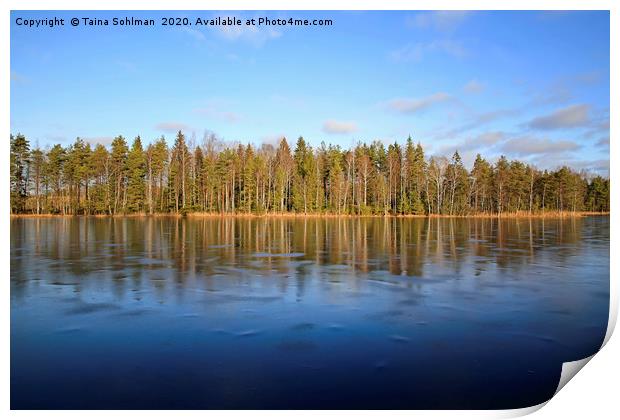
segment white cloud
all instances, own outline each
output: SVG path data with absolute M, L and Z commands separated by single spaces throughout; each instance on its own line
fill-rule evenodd
M 322 131 L 326 133 L 331 134 L 345 134 L 352 133 L 357 131 L 357 126 L 355 122 L 347 121 L 342 121 L 328 120 L 323 123 Z
M 538 138 L 530 136 L 522 136 L 510 140 L 503 144 L 502 149 L 505 153 L 521 156 L 546 155 L 574 151 L 579 149 L 582 147 L 574 142 L 565 140 L 553 141 L 547 138 Z
M 194 109 L 194 112 L 198 114 L 206 117 L 211 119 L 215 119 L 223 121 L 230 123 L 237 123 L 241 119 L 240 115 L 234 112 L 221 109 L 221 106 L 216 103 L 210 103 L 203 107 Z
M 531 102 L 532 106 L 541 106 L 546 105 L 561 104 L 569 102 L 572 98 L 572 94 L 569 88 L 561 84 L 557 84 L 551 87 L 546 90 L 539 91 L 537 90 L 533 95 Z
M 436 40 L 426 43 L 420 42 L 408 44 L 399 49 L 392 51 L 389 55 L 391 59 L 397 62 L 401 62 L 420 61 L 425 55 L 433 53 L 443 53 L 454 57 L 461 58 L 467 56 L 468 52 L 462 44 L 461 42 L 452 40 Z
M 244 24 L 240 26 L 232 25 L 222 25 L 209 27 L 217 36 L 227 41 L 233 42 L 237 41 L 247 43 L 259 48 L 268 41 L 279 38 L 282 34 L 281 30 L 271 27 L 261 27 Z M 203 31 L 193 28 L 184 26 L 178 29 L 189 35 L 197 41 L 202 42 L 206 41 L 207 37 Z M 240 61 L 242 58 L 235 54 L 230 53 L 225 56 L 232 61 Z
M 48 134 L 44 137 L 49 140 L 50 140 L 55 143 L 63 143 L 67 141 L 67 137 L 65 135 L 57 134 Z
M 198 41 L 205 41 L 206 37 L 204 33 L 197 29 L 192 28 L 185 26 L 181 26 L 179 29 L 183 32 L 189 35 Z
M 229 41 L 238 41 L 245 42 L 257 47 L 261 46 L 268 41 L 279 38 L 282 34 L 278 29 L 271 27 L 248 25 L 243 24 L 239 26 L 235 25 L 222 25 L 214 27 L 214 28 L 219 36 Z M 246 18 L 240 17 L 242 21 Z
M 387 102 L 387 108 L 393 111 L 406 114 L 410 114 L 425 110 L 437 104 L 448 101 L 453 98 L 448 94 L 443 92 L 439 92 L 429 96 L 421 98 L 399 98 L 393 99 Z
M 438 153 L 444 155 L 453 153 L 455 151 L 459 151 L 459 153 L 468 152 L 474 152 L 469 155 L 475 156 L 475 152 L 479 152 L 483 149 L 491 147 L 501 142 L 506 138 L 506 134 L 501 131 L 488 131 L 490 132 L 485 132 L 473 137 L 468 138 L 460 142 L 461 143 L 447 145 L 439 149 Z
M 472 94 L 476 94 L 482 92 L 485 88 L 485 87 L 482 83 L 475 79 L 474 79 L 470 81 L 463 87 L 464 92 Z
M 108 136 L 102 136 L 98 137 L 87 137 L 83 138 L 84 141 L 88 143 L 93 147 L 97 145 L 98 144 L 100 144 L 107 147 L 111 145 L 113 141 L 114 137 Z
M 468 11 L 432 11 L 428 12 L 419 12 L 407 19 L 408 26 L 420 29 L 433 29 L 444 32 L 448 31 L 452 31 L 459 27 L 472 13 Z
M 559 154 L 550 159 L 547 155 L 536 156 L 532 159 L 532 163 L 539 169 L 549 169 L 554 170 L 563 166 L 567 166 L 576 171 L 584 171 L 590 173 L 596 173 L 605 176 L 609 175 L 609 159 L 580 159 L 572 156 Z
M 596 145 L 600 147 L 609 147 L 610 143 L 610 136 L 608 135 L 603 137 L 602 137 L 597 141 Z
M 476 149 L 482 147 L 487 147 L 492 146 L 502 141 L 506 138 L 506 134 L 501 131 L 491 131 L 479 134 L 479 135 L 467 140 L 463 143 L 462 148 L 464 150 L 471 150 Z
M 462 135 L 465 132 L 481 127 L 494 121 L 518 115 L 522 112 L 522 108 L 507 108 L 505 109 L 499 109 L 478 114 L 474 116 L 464 123 L 459 126 L 441 131 L 437 131 L 432 134 L 432 138 L 436 140 L 447 139 Z
M 549 130 L 580 127 L 588 125 L 590 122 L 589 112 L 590 108 L 589 105 L 581 104 L 566 107 L 558 110 L 550 114 L 535 118 L 528 123 L 529 128 L 544 130 Z
M 280 143 L 283 138 L 287 138 L 285 134 L 277 134 L 275 135 L 268 135 L 261 137 L 261 143 L 264 144 L 271 145 L 277 147 Z
M 609 117 L 609 113 L 596 118 L 591 122 L 589 130 L 583 133 L 584 138 L 591 138 L 598 137 L 605 134 L 609 137 L 610 124 Z
M 585 85 L 591 85 L 600 83 L 603 77 L 602 71 L 597 70 L 576 74 L 573 78 L 576 82 L 581 83 Z
M 606 176 L 609 174 L 609 165 L 610 163 L 608 159 L 590 160 L 580 160 L 577 159 L 573 160 L 568 160 L 561 163 L 562 165 L 566 165 L 576 170 L 583 170 L 589 172 L 594 172 Z M 555 166 L 560 166 L 559 164 Z
M 177 122 L 160 122 L 162 123 L 158 123 L 155 127 L 156 129 L 161 131 L 175 133 L 179 131 L 191 131 L 191 127 L 183 123 Z

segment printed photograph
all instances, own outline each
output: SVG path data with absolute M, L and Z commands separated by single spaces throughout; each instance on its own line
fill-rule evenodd
M 10 374 L 11 410 L 91 409 L 498 410 L 532 407 L 550 400 L 558 389 L 564 364 L 596 355 L 606 337 L 610 308 L 610 11 L 285 11 L 11 10 L 10 15 L 10 233 Z

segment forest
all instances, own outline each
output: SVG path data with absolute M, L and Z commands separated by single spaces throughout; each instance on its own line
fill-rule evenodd
M 610 182 L 608 178 L 561 166 L 554 170 L 540 170 L 529 164 L 502 156 L 493 163 L 478 154 L 470 170 L 465 167 L 457 150 L 451 157 L 426 156 L 421 145 L 409 137 L 403 145 L 396 143 L 385 146 L 382 142 L 360 143 L 348 150 L 323 143 L 315 149 L 300 136 L 292 149 L 285 137 L 276 145 L 226 144 L 210 134 L 198 145 L 179 131 L 171 148 L 163 137 L 145 146 L 138 135 L 130 144 L 122 135 L 114 138 L 109 149 L 99 143 L 94 146 L 79 137 L 68 147 L 31 148 L 28 139 L 22 134 L 10 135 L 10 194 L 11 212 L 15 214 L 100 215 L 173 213 L 269 214 L 286 213 L 353 215 L 473 215 L 544 214 L 550 212 L 608 212 L 610 205 Z

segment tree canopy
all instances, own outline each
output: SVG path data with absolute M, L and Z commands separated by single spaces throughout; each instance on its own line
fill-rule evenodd
M 426 157 L 422 146 L 410 137 L 403 144 L 360 143 L 348 150 L 323 143 L 315 149 L 301 136 L 292 148 L 284 137 L 278 145 L 224 144 L 211 135 L 198 145 L 179 130 L 170 148 L 163 137 L 145 146 L 139 136 L 129 145 L 123 136 L 115 137 L 108 149 L 99 143 L 93 146 L 79 138 L 67 148 L 57 144 L 44 150 L 32 147 L 23 134 L 10 136 L 10 173 L 11 209 L 13 213 L 48 214 L 103 214 L 208 212 L 213 213 L 299 213 L 369 215 L 457 215 L 593 211 L 608 212 L 610 204 L 610 182 L 608 178 L 561 166 L 554 170 L 540 170 L 529 164 L 502 156 L 494 163 L 478 154 L 470 170 L 466 168 L 458 151 L 448 158 L 440 156 Z

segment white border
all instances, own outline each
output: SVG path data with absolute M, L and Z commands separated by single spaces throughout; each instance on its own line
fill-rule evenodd
M 118 0 L 82 2 L 75 0 L 4 0 L 0 4 L 3 13 L 0 22 L 0 49 L 3 59 L 0 69 L 1 94 L 4 111 L 0 117 L 0 125 L 7 136 L 10 132 L 10 46 L 10 10 L 199 10 L 203 9 L 224 10 L 471 10 L 611 10 L 611 25 L 610 112 L 617 109 L 620 95 L 616 78 L 620 69 L 618 65 L 619 16 L 620 8 L 617 1 L 605 0 L 580 1 L 574 0 L 448 0 L 399 2 L 394 0 L 329 0 L 301 1 L 267 0 L 262 1 L 242 0 L 230 1 L 168 0 Z M 616 387 L 620 364 L 617 357 L 620 347 L 617 339 L 608 342 L 617 319 L 618 303 L 618 267 L 613 256 L 610 261 L 611 277 L 611 296 L 610 319 L 604 348 L 579 376 L 579 380 L 572 381 L 548 403 L 549 407 L 534 414 L 539 418 L 582 418 L 587 415 L 598 419 L 615 418 L 617 414 Z M 412 415 L 437 418 L 498 418 L 519 416 L 534 412 L 546 404 L 517 410 L 483 411 L 358 411 L 269 411 L 149 412 L 116 411 L 112 412 L 51 411 L 45 412 L 19 411 L 9 413 L 16 418 L 46 417 L 62 419 L 80 419 L 85 415 L 94 418 L 149 416 L 154 419 L 181 415 L 200 419 L 206 415 L 224 419 L 234 419 L 242 417 L 277 420 L 294 416 L 300 419 L 319 416 L 323 419 L 386 417 L 391 418 L 408 418 Z M 4 276 L 3 295 L 7 306 L 2 314 L 3 339 L 9 337 L 10 322 L 9 219 L 9 178 L 7 169 L 0 171 L 0 192 L 2 211 L 1 231 L 5 233 L 1 245 Z M 0 383 L 3 412 L 9 412 L 10 369 L 9 340 L 3 340 L 0 370 L 3 379 Z M 611 208 L 618 209 L 619 201 L 614 182 L 617 178 L 616 162 L 618 151 L 615 133 L 616 122 L 611 115 L 610 176 L 612 180 Z M 0 168 L 9 168 L 8 143 L 0 154 Z M 614 212 L 611 218 L 611 236 L 616 237 L 619 230 Z M 618 255 L 618 247 L 611 241 L 610 256 Z M 578 363 L 567 366 L 573 369 Z

